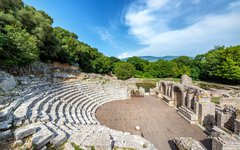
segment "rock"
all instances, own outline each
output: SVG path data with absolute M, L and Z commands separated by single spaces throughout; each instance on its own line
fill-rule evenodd
M 70 142 L 67 142 L 64 146 L 64 150 L 74 150 L 75 149 Z
M 23 145 L 23 141 L 22 140 L 18 140 L 14 142 L 13 147 L 17 147 L 21 145 Z
M 145 93 L 145 89 L 143 87 L 139 87 L 140 96 L 144 96 Z
M 62 144 L 66 141 L 67 141 L 67 135 L 65 134 L 60 134 L 56 136 L 50 143 L 55 146 L 58 146 Z
M 135 128 L 138 132 L 140 130 L 140 126 L 136 126 Z
M 192 78 L 185 74 L 186 75 L 182 75 L 181 80 L 181 84 L 183 84 L 187 85 L 192 84 Z
M 9 121 L 3 121 L 5 122 L 0 122 L 0 130 L 4 130 L 8 129 L 12 126 Z
M 27 125 L 23 127 L 21 127 L 15 130 L 14 132 L 14 136 L 16 140 L 18 140 L 33 134 L 35 133 L 39 125 L 40 124 L 30 124 L 28 125 Z
M 190 137 L 176 137 L 175 136 L 174 141 L 179 150 L 206 150 L 197 140 Z
M 11 130 L 7 130 L 7 131 L 0 132 L 0 141 L 5 141 L 9 139 L 13 138 L 13 134 L 12 134 Z
M 41 150 L 47 150 L 47 146 L 45 146 L 40 149 Z
M 70 74 L 64 73 L 56 72 L 54 73 L 53 74 L 54 78 L 58 78 L 67 79 L 76 78 L 76 76 Z
M 17 83 L 13 76 L 3 71 L 0 71 L 0 91 L 3 90 L 1 91 L 8 92 L 10 89 L 11 91 L 14 87 L 15 89 L 15 87 Z
M 44 126 L 41 126 L 41 130 L 36 133 L 32 136 L 32 142 L 34 146 L 36 146 L 37 149 L 40 149 L 41 148 L 51 141 L 54 137 L 54 133 L 53 133 Z

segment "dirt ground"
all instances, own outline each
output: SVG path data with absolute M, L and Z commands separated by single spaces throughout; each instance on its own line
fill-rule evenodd
M 211 149 L 211 141 L 207 139 L 207 135 L 196 125 L 191 125 L 177 113 L 175 109 L 166 105 L 161 99 L 151 96 L 144 96 L 146 97 L 133 98 L 129 100 L 124 100 L 116 101 L 105 104 L 97 110 L 96 115 L 99 121 L 103 124 L 111 128 L 127 132 L 134 134 L 141 135 L 150 141 L 160 150 L 176 149 L 174 144 L 172 140 L 175 137 L 182 137 L 180 136 L 188 137 L 192 137 L 200 141 L 207 149 Z M 137 125 L 140 126 L 141 131 L 136 131 L 135 128 Z

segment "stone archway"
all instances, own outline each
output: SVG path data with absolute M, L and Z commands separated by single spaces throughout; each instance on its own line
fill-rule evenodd
M 183 97 L 183 92 L 181 88 L 182 87 L 176 86 L 173 87 L 173 91 L 174 97 L 173 95 L 174 101 L 174 106 L 177 108 L 183 105 L 183 99 L 184 95 Z

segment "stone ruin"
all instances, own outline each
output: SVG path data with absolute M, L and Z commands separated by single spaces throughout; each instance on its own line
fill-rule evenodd
M 206 150 L 202 144 L 195 139 L 194 139 L 190 137 L 175 137 L 173 140 L 179 150 Z
M 240 142 L 239 137 L 233 136 L 225 132 L 219 128 L 217 127 L 212 128 L 215 130 L 211 133 L 212 143 L 212 150 L 239 150 L 240 144 Z
M 92 146 L 97 149 L 112 149 L 115 147 L 120 147 L 151 150 L 156 149 L 152 143 L 141 137 L 136 135 L 132 135 L 127 132 L 118 131 L 107 127 L 101 124 L 95 116 L 95 111 L 105 103 L 117 100 L 125 100 L 130 98 L 128 88 L 119 82 L 110 82 L 102 83 L 99 81 L 83 81 L 77 80 L 69 82 L 59 82 L 53 83 L 50 81 L 40 78 L 33 77 L 23 82 L 22 77 L 18 78 L 19 85 L 8 96 L 4 97 L 4 101 L 1 101 L 0 118 L 0 142 L 6 142 L 10 140 L 15 140 L 14 145 L 19 148 L 24 147 L 28 144 L 32 145 L 35 149 L 47 149 L 51 146 L 58 147 L 64 145 L 65 149 L 73 149 L 70 143 L 74 143 L 83 148 L 89 148 Z
M 186 75 L 182 75 L 181 80 L 181 84 L 190 85 L 192 84 L 192 78 L 185 74 Z
M 191 80 L 188 76 L 184 75 L 182 77 L 181 84 L 174 83 L 169 81 L 159 82 L 156 87 L 157 96 L 161 98 L 167 105 L 177 108 L 178 113 L 188 121 L 192 124 L 197 124 L 203 127 L 209 133 L 211 133 L 210 137 L 212 140 L 212 150 L 238 150 L 240 147 L 240 107 L 240 103 L 239 99 L 234 99 L 230 97 L 220 99 L 220 104 L 216 105 L 211 102 L 211 94 L 207 91 L 196 86 L 191 85 Z M 174 138 L 174 142 L 179 149 L 203 149 L 196 140 L 186 137 L 181 137 L 179 138 Z
M 182 116 L 188 121 L 192 124 L 200 124 L 206 126 L 211 126 L 214 124 L 215 108 L 215 104 L 211 102 L 211 98 L 208 92 L 196 86 L 183 84 L 178 84 L 173 82 L 165 81 L 163 82 L 158 83 L 156 88 L 158 97 L 162 98 L 167 105 L 174 107 L 178 109 L 178 113 Z

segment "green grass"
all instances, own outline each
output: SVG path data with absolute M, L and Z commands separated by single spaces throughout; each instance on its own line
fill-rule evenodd
M 137 87 L 150 88 L 155 88 L 156 86 L 156 84 L 154 83 L 136 83 Z
M 83 149 L 78 145 L 74 143 L 71 143 L 74 148 L 74 150 L 85 150 Z
M 212 97 L 211 99 L 211 103 L 212 102 L 216 104 L 219 104 L 220 97 Z

